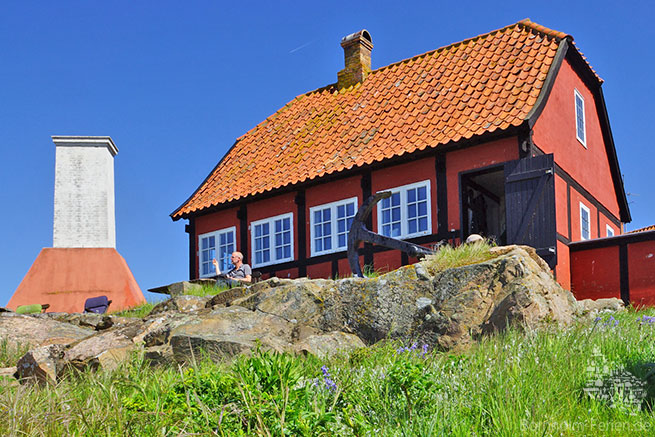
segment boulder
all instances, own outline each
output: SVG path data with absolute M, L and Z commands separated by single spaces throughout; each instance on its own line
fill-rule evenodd
M 290 348 L 293 324 L 277 316 L 249 310 L 236 306 L 227 308 L 219 308 L 197 320 L 188 323 L 182 324 L 171 331 L 169 342 L 176 362 L 190 362 L 202 356 L 207 355 L 213 359 L 219 360 L 228 359 L 239 353 L 250 351 L 259 345 L 265 348 L 281 351 Z
M 300 341 L 294 345 L 294 351 L 297 353 L 314 355 L 320 358 L 330 358 L 339 354 L 348 354 L 353 351 L 366 346 L 360 338 L 355 335 L 337 331 L 325 334 L 311 335 Z
M 509 323 L 522 327 L 534 328 L 547 323 L 555 323 L 562 326 L 572 323 L 578 310 L 576 301 L 570 292 L 563 289 L 553 278 L 547 266 L 532 248 L 521 246 L 508 246 L 493 252 L 497 257 L 484 262 L 446 270 L 435 275 L 432 284 L 433 290 L 432 303 L 423 307 L 417 314 L 413 326 L 414 336 L 427 344 L 445 349 L 465 346 L 481 334 L 505 329 Z
M 0 339 L 6 338 L 12 345 L 27 345 L 34 347 L 51 344 L 67 344 L 87 337 L 95 333 L 95 330 L 78 326 L 68 323 L 62 322 L 45 317 L 26 315 L 21 315 L 11 312 L 0 313 Z
M 16 366 L 17 369 L 15 375 L 19 381 L 27 383 L 37 382 L 42 384 L 56 382 L 59 374 L 64 366 L 63 362 L 65 346 L 58 344 L 49 345 L 38 347 L 30 351 L 20 358 Z
M 100 367 L 105 370 L 112 370 L 116 368 L 121 361 L 125 359 L 130 352 L 135 349 L 135 345 L 130 338 L 119 330 L 107 330 L 70 345 L 65 352 L 63 359 L 66 363 L 80 370 L 90 368 L 94 370 Z
M 250 295 L 252 292 L 249 287 L 236 287 L 224 291 L 212 297 L 206 304 L 206 308 L 212 308 L 221 306 L 225 306 L 234 300 L 240 298 Z
M 591 321 L 601 313 L 610 312 L 621 312 L 626 310 L 624 302 L 620 299 L 616 298 L 604 298 L 599 300 L 586 299 L 578 301 L 578 306 L 579 310 L 578 315 Z
M 215 285 L 215 280 L 207 279 L 198 279 L 191 282 L 185 281 L 178 282 L 163 286 L 150 289 L 148 291 L 156 293 L 168 294 L 172 297 L 175 297 L 185 295 L 189 293 L 196 293 L 206 287 Z
M 43 314 L 34 315 L 34 317 L 41 318 L 49 318 L 58 321 L 67 323 L 86 328 L 90 328 L 97 331 L 107 329 L 114 325 L 114 318 L 106 314 L 88 313 L 47 313 Z
M 205 297 L 186 295 L 181 296 L 177 296 L 161 302 L 154 306 L 148 315 L 153 315 L 171 311 L 182 312 L 193 312 L 204 308 L 211 297 Z

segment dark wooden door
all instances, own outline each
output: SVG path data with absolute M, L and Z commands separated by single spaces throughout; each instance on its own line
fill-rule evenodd
M 505 183 L 507 243 L 528 245 L 536 248 L 538 254 L 553 268 L 557 262 L 556 241 L 555 193 L 554 186 L 554 163 L 552 154 L 549 154 L 507 162 L 504 167 Z

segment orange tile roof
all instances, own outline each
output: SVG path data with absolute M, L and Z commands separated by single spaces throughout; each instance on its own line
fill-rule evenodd
M 238 139 L 234 145 L 190 198 L 170 216 L 175 220 L 210 207 L 402 155 L 523 124 L 537 100 L 561 40 L 571 37 L 564 33 L 548 29 L 526 19 L 512 25 L 374 70 L 364 81 L 349 88 L 339 89 L 333 84 L 297 97 Z
M 629 234 L 636 233 L 651 231 L 654 231 L 655 229 L 655 225 L 651 225 L 646 227 L 634 230 L 627 232 L 625 232 Z

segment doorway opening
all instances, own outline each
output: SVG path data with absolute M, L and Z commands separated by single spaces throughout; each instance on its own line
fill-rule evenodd
M 495 242 L 499 245 L 507 245 L 505 188 L 504 165 L 498 165 L 482 169 L 460 173 L 460 179 L 462 211 L 462 239 L 465 240 L 470 234 L 478 234 Z

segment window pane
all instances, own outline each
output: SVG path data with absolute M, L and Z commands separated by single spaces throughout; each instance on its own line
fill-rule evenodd
M 423 187 L 419 187 L 417 191 L 418 191 L 418 197 L 417 195 L 418 200 L 423 200 L 427 199 L 427 187 L 425 186 L 421 186 Z
M 413 204 L 408 205 L 408 218 L 410 218 L 411 219 L 416 217 L 417 215 L 417 206 L 415 203 Z
M 419 222 L 418 231 L 422 231 L 421 232 L 429 230 L 428 229 L 428 222 L 427 217 L 421 217 L 420 219 L 419 217 Z
M 345 247 L 347 243 L 347 239 L 346 235 L 348 234 L 340 234 L 338 237 L 338 247 Z
M 411 235 L 412 234 L 417 232 L 417 224 L 416 220 L 410 220 L 408 223 L 408 231 Z
M 347 216 L 354 216 L 355 214 L 355 204 L 356 203 L 352 202 L 346 205 L 348 206 L 346 207 L 347 211 Z
M 397 206 L 401 205 L 400 204 L 400 193 L 398 192 L 394 193 L 393 193 L 391 197 L 392 205 Z
M 415 189 L 411 189 L 407 191 L 407 201 L 411 203 L 416 201 L 416 191 Z
M 382 208 L 385 209 L 389 208 L 390 204 L 390 198 L 385 198 L 381 200 L 382 206 Z
M 401 235 L 401 230 L 400 223 L 394 223 L 392 226 L 392 235 L 393 237 L 397 237 Z
M 382 215 L 382 222 L 384 223 L 388 223 L 392 220 L 390 219 L 391 215 L 391 211 L 387 209 L 388 210 L 383 210 Z
M 425 201 L 418 203 L 418 214 L 419 216 L 423 216 L 427 215 L 427 202 Z
M 395 222 L 400 220 L 400 208 L 393 208 L 392 211 L 392 221 Z
M 345 205 L 338 205 L 337 208 L 337 217 L 340 218 L 345 216 L 345 214 L 346 210 Z

